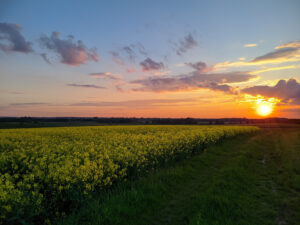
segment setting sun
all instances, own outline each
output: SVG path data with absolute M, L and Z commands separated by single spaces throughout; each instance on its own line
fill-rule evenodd
M 262 105 L 258 105 L 257 108 L 257 114 L 261 116 L 267 116 L 271 114 L 273 110 L 273 106 L 266 104 L 260 104 Z

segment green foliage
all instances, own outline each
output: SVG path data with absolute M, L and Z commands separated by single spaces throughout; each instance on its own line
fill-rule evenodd
M 23 129 L 0 130 L 0 222 L 10 223 L 30 221 L 46 221 L 53 216 L 64 216 L 71 205 L 75 205 L 91 192 L 98 191 L 141 174 L 152 170 L 160 165 L 178 158 L 185 158 L 202 151 L 206 146 L 220 141 L 224 138 L 231 137 L 243 133 L 250 133 L 259 129 L 255 127 L 237 126 L 115 126 L 111 127 L 89 127 L 55 128 Z

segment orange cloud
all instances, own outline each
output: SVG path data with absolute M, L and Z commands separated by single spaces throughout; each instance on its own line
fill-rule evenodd
M 215 65 L 216 70 L 217 69 L 225 69 L 233 67 L 245 67 L 262 65 L 271 64 L 279 64 L 289 62 L 295 62 L 300 61 L 300 41 L 294 41 L 296 42 L 292 42 L 280 45 L 281 46 L 276 46 L 274 51 L 265 54 L 257 57 L 249 61 L 242 61 L 244 60 L 233 62 L 227 62 L 229 61 L 219 63 Z
M 254 43 L 249 43 L 251 44 L 245 44 L 244 47 L 256 47 L 258 45 Z

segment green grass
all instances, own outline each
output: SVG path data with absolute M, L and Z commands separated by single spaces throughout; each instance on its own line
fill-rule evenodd
M 278 224 L 296 224 L 300 219 L 299 213 L 300 209 L 300 128 L 271 128 L 262 130 L 254 135 L 242 136 L 225 141 L 221 144 L 209 147 L 205 152 L 186 160 L 174 163 L 158 170 L 151 174 L 115 187 L 105 193 L 96 193 L 88 199 L 82 202 L 82 206 L 77 209 L 73 209 L 72 213 L 56 223 L 61 224 L 101 224 L 112 225 L 123 224 L 138 225 L 165 224 L 180 225 L 189 224 L 196 225 L 227 224 L 237 225 L 247 224 L 251 225 Z

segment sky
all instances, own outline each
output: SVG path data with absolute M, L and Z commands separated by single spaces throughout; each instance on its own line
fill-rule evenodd
M 221 118 L 243 117 L 252 118 L 277 117 L 300 118 L 300 1 L 296 0 L 210 1 L 177 0 L 167 1 L 120 0 L 104 1 L 32 1 L 0 0 L 0 116 L 26 116 L 51 117 L 55 116 L 102 117 L 170 117 Z

